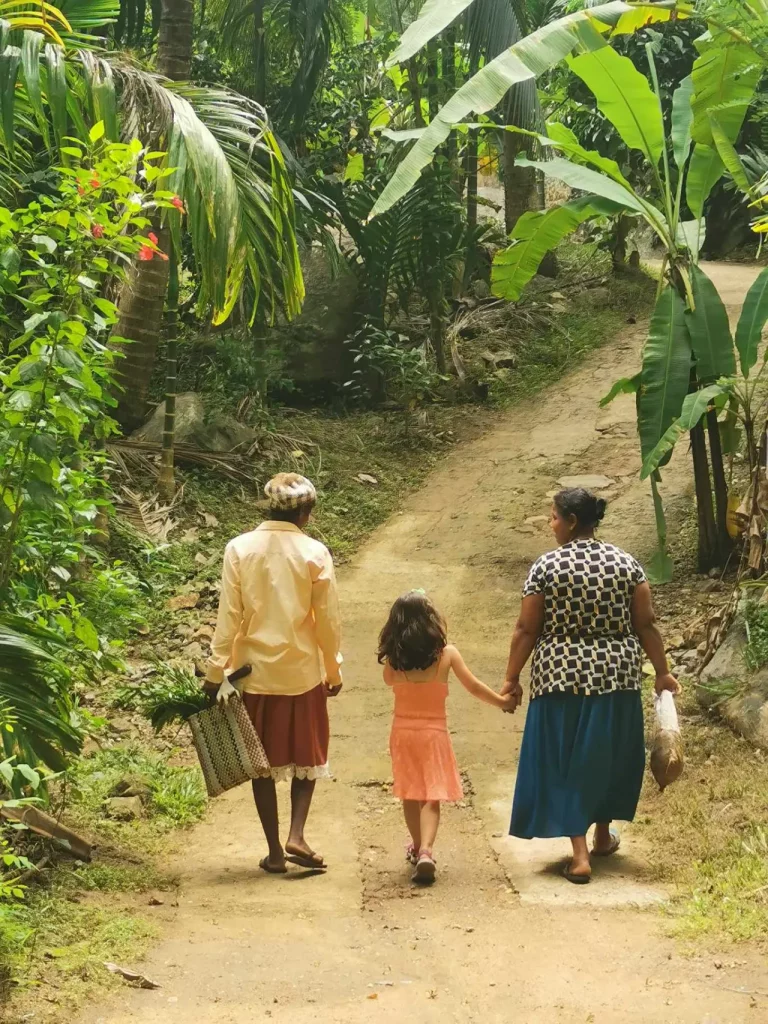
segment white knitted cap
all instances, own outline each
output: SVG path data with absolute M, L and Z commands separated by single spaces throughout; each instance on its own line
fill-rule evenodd
M 286 510 L 296 509 L 306 505 L 313 505 L 316 501 L 317 496 L 315 487 L 310 480 L 298 474 L 292 473 L 281 473 L 272 478 L 264 487 L 264 492 L 271 509 Z

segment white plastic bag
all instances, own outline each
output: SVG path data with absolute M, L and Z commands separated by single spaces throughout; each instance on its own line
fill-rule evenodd
M 682 741 L 676 707 L 672 693 L 666 690 L 656 695 L 654 703 L 656 720 L 656 731 L 651 752 L 650 763 L 652 773 L 662 792 L 669 785 L 678 779 L 682 773 L 684 765 Z

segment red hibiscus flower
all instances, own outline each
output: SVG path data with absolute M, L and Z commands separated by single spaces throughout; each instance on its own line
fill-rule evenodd
M 100 224 L 94 224 L 91 229 L 93 237 L 99 239 L 104 236 L 104 227 Z
M 82 185 L 78 185 L 78 194 L 82 196 L 83 194 L 84 196 L 85 191 L 84 187 Z
M 158 238 L 153 232 L 149 232 L 148 235 L 149 240 L 152 244 L 155 248 L 158 244 Z
M 174 196 L 171 200 L 171 204 L 182 213 L 185 212 L 185 208 L 183 200 L 178 196 Z
M 100 188 L 100 181 L 95 177 L 90 180 L 90 183 L 91 187 L 95 189 Z
M 142 245 L 139 251 L 138 257 L 140 261 L 151 261 L 154 257 L 155 252 L 154 249 L 147 245 Z

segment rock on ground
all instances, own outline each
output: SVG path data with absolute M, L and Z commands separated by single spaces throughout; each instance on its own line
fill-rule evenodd
M 705 707 L 712 708 L 736 731 L 756 746 L 768 750 L 768 667 L 752 672 L 747 667 L 745 659 L 747 636 L 743 617 L 737 615 L 722 644 L 700 675 L 696 691 L 698 701 Z
M 177 444 L 190 444 L 209 451 L 229 451 L 248 448 L 254 443 L 258 435 L 257 431 L 232 417 L 217 413 L 207 417 L 203 398 L 195 392 L 185 392 L 176 397 L 175 440 Z M 131 435 L 133 439 L 158 444 L 162 444 L 165 410 L 164 403 L 160 403 L 148 421 Z

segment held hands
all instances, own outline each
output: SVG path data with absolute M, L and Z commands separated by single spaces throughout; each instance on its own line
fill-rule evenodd
M 506 713 L 514 713 L 517 708 L 521 705 L 523 696 L 523 691 L 518 677 L 514 677 L 506 680 L 499 694 L 506 699 L 506 705 L 501 709 Z
M 655 683 L 655 693 L 660 694 L 666 690 L 670 691 L 674 696 L 682 692 L 682 688 L 675 676 L 668 672 L 661 675 L 657 675 Z

